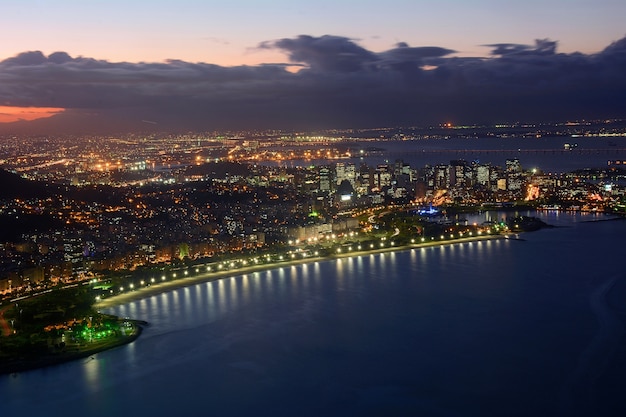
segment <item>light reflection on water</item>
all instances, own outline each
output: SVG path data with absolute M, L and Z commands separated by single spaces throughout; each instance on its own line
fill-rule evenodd
M 343 281 L 344 267 L 345 260 L 342 258 L 335 260 L 335 267 L 334 276 L 339 282 Z
M 285 268 L 280 267 L 277 271 L 277 275 L 274 279 L 276 283 L 276 290 L 279 296 L 283 296 L 286 291 L 287 287 L 285 276 Z
M 583 222 L 605 220 L 611 216 L 603 213 L 591 212 L 566 212 L 554 210 L 542 210 L 538 211 L 532 210 L 527 210 L 517 211 L 514 210 L 510 211 L 487 211 L 476 213 L 461 213 L 451 217 L 457 221 L 467 220 L 467 224 L 481 224 L 485 222 L 499 222 L 504 221 L 508 218 L 521 216 L 536 217 L 550 225 L 559 226 L 568 226 L 577 223 Z
M 250 281 L 251 279 L 248 273 L 241 278 L 241 291 L 240 296 L 242 300 L 242 303 L 246 304 L 249 302 L 250 294 L 251 290 L 252 292 Z
M 81 415 L 148 414 L 155 416 L 180 414 L 233 416 L 259 414 L 278 416 L 323 416 L 367 415 L 374 408 L 382 415 L 557 415 L 557 409 L 591 411 L 587 397 L 564 396 L 574 403 L 559 403 L 559 391 L 565 389 L 595 389 L 625 385 L 607 370 L 626 371 L 622 362 L 587 360 L 589 368 L 604 375 L 591 386 L 574 371 L 582 352 L 595 347 L 591 343 L 599 325 L 589 306 L 590 293 L 604 277 L 624 273 L 619 262 L 625 222 L 581 224 L 575 217 L 576 227 L 545 230 L 523 236 L 525 241 L 488 240 L 367 255 L 256 272 L 178 289 L 107 310 L 111 314 L 147 320 L 151 323 L 136 343 L 96 355 L 94 360 L 78 361 L 49 369 L 0 378 L 0 390 L 3 396 L 2 415 L 55 415 L 54 410 L 70 410 Z M 612 409 L 626 410 L 618 400 L 609 398 Z M 611 415 L 608 405 L 595 415 Z M 599 275 L 590 281 L 589 266 Z
M 216 305 L 214 301 L 214 283 L 209 282 L 205 284 L 207 285 L 202 286 L 205 291 L 204 301 L 205 299 L 204 304 L 208 312 L 210 317 L 217 316 L 217 309 Z
M 229 305 L 228 307 L 230 310 L 235 309 L 238 307 L 238 300 L 239 302 L 238 293 L 238 288 L 236 284 L 236 280 L 234 276 L 228 280 L 228 285 L 226 286 L 228 294 L 229 294 Z
M 84 371 L 84 378 L 87 385 L 89 389 L 92 393 L 98 392 L 100 388 L 101 380 L 100 365 L 97 360 L 89 358 L 90 359 L 85 360 L 84 366 L 82 367 Z
M 195 298 L 194 302 L 196 307 L 197 313 L 197 314 L 201 314 L 201 312 L 206 310 L 207 305 L 206 294 L 206 289 L 207 288 L 202 285 L 200 285 L 195 288 Z
M 306 298 L 307 294 L 316 293 L 330 284 L 350 293 L 361 285 L 371 282 L 389 282 L 404 274 L 412 279 L 424 279 L 434 266 L 443 272 L 455 268 L 465 274 L 472 268 L 471 263 L 483 264 L 490 261 L 490 250 L 507 242 L 500 240 L 481 241 L 442 245 L 438 247 L 416 248 L 402 253 L 390 252 L 340 258 L 332 262 L 315 262 L 308 264 L 296 265 L 208 282 L 189 287 L 185 287 L 117 307 L 117 311 L 120 316 L 142 319 L 157 317 L 164 323 L 171 323 L 175 320 L 185 321 L 190 320 L 198 324 L 215 320 L 231 312 L 262 300 L 268 303 L 273 303 L 283 298 L 291 299 Z M 333 272 L 331 276 L 325 270 L 332 266 Z M 332 281 L 327 280 L 332 276 Z
M 186 315 L 188 316 L 192 315 L 193 310 L 193 306 L 190 298 L 190 291 L 189 287 L 184 287 L 182 290 L 182 298 L 181 303 L 185 310 Z

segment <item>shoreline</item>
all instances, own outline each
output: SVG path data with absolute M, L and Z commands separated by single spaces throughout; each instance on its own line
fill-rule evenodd
M 134 329 L 133 333 L 129 336 L 119 337 L 109 342 L 100 344 L 89 349 L 73 352 L 65 352 L 38 357 L 13 359 L 0 364 L 0 375 L 6 375 L 10 374 L 14 376 L 19 373 L 37 369 L 40 369 L 90 357 L 98 353 L 106 351 L 132 343 L 142 334 L 143 326 L 148 326 L 147 322 L 140 320 L 134 320 L 130 319 L 129 322 L 133 323 Z
M 278 264 L 270 264 L 256 265 L 230 270 L 215 272 L 206 272 L 195 276 L 158 283 L 122 294 L 116 295 L 98 302 L 93 306 L 98 309 L 110 308 L 189 286 L 210 282 L 255 272 L 260 272 L 277 269 L 284 267 L 351 257 L 356 257 L 374 254 L 405 251 L 412 249 L 478 241 L 506 239 L 517 240 L 524 240 L 516 237 L 511 239 L 511 235 L 515 236 L 520 233 L 512 233 L 504 235 L 491 235 L 464 237 L 452 240 L 411 243 L 406 245 L 358 251 L 292 260 L 287 260 Z
M 314 257 L 295 260 L 287 260 L 278 264 L 271 264 L 255 265 L 238 269 L 215 272 L 206 272 L 194 277 L 185 278 L 159 283 L 130 292 L 114 296 L 94 304 L 97 309 L 108 308 L 140 300 L 152 296 L 194 285 L 233 277 L 255 272 L 269 271 L 289 266 L 319 262 L 331 261 L 336 259 L 405 251 L 418 248 L 437 247 L 477 241 L 498 240 L 503 239 L 524 240 L 518 237 L 510 238 L 518 234 L 503 234 L 465 237 L 452 240 L 412 243 L 405 245 L 342 253 L 337 253 L 324 256 Z M 82 350 L 47 355 L 39 357 L 16 358 L 0 364 L 0 375 L 11 375 L 16 377 L 19 373 L 48 367 L 90 357 L 95 354 L 129 344 L 137 340 L 142 333 L 143 327 L 150 324 L 146 321 L 131 318 L 126 320 L 133 323 L 134 330 L 131 335 L 123 337 Z

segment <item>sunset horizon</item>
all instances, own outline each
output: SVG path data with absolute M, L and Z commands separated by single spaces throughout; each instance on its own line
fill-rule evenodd
M 150 120 L 162 130 L 253 129 L 278 128 L 312 130 L 326 128 L 435 125 L 451 121 L 457 124 L 490 124 L 518 121 L 541 122 L 622 117 L 626 110 L 622 97 L 626 92 L 626 83 L 622 75 L 626 70 L 626 37 L 612 42 L 596 54 L 561 53 L 558 40 L 539 39 L 527 44 L 493 43 L 482 46 L 491 52 L 485 57 L 458 57 L 453 49 L 437 46 L 413 46 L 401 41 L 388 50 L 377 52 L 367 49 L 354 39 L 332 35 L 316 36 L 300 35 L 296 37 L 260 42 L 257 48 L 278 52 L 286 57 L 285 62 L 254 65 L 222 66 L 210 63 L 174 60 L 163 62 L 113 62 L 59 52 L 46 55 L 39 51 L 24 52 L 0 61 L 0 71 L 5 82 L 0 84 L 0 93 L 4 92 L 0 114 L 0 127 L 9 132 L 11 127 L 28 128 L 30 122 L 39 121 L 33 127 L 42 131 L 62 121 L 68 133 L 90 131 L 85 127 L 92 124 L 94 133 L 101 131 L 97 126 L 117 126 L 121 132 L 146 128 L 144 120 Z

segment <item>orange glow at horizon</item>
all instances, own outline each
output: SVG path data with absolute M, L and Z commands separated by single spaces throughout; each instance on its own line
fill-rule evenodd
M 30 121 L 43 118 L 47 118 L 55 115 L 64 112 L 65 108 L 41 107 L 24 107 L 0 106 L 0 123 L 9 123 L 19 121 Z

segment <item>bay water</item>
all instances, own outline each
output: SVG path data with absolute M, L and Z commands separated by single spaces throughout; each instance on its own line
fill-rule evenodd
M 504 167 L 507 159 L 519 159 L 521 166 L 526 170 L 537 170 L 546 173 L 563 173 L 585 168 L 596 169 L 606 169 L 610 163 L 620 162 L 620 167 L 626 160 L 626 140 L 622 138 L 590 137 L 562 137 L 523 138 L 519 137 L 501 138 L 488 137 L 466 138 L 406 140 L 391 140 L 379 142 L 359 142 L 347 143 L 341 145 L 352 152 L 353 157 L 339 162 L 350 162 L 359 165 L 362 161 L 373 167 L 382 164 L 392 164 L 399 159 L 417 169 L 428 165 L 447 164 L 454 160 L 462 160 Z M 332 164 L 327 160 L 285 160 L 277 164 L 288 167 Z M 267 161 L 261 164 L 275 165 L 277 162 Z
M 468 242 L 317 262 L 242 275 L 182 288 L 109 309 L 105 312 L 150 322 L 136 342 L 80 360 L 38 370 L 0 376 L 0 416 L 114 415 L 187 416 L 626 416 L 626 270 L 624 266 L 625 221 L 608 219 L 600 215 L 577 215 L 549 212 L 534 214 L 559 227 L 497 240 Z M 467 221 L 489 220 L 502 214 L 482 213 Z

